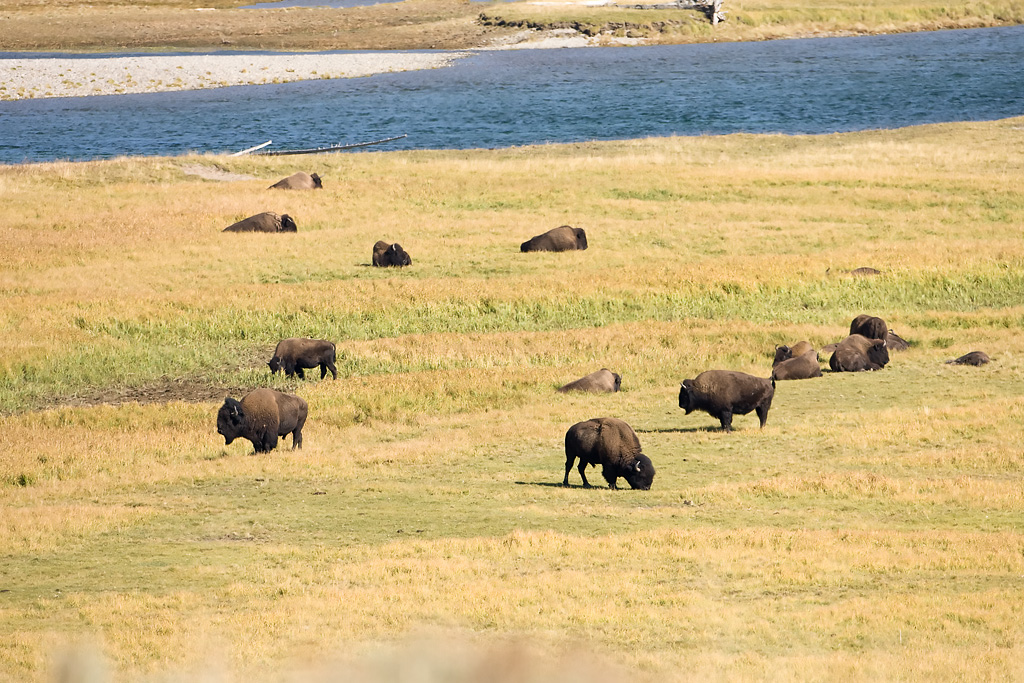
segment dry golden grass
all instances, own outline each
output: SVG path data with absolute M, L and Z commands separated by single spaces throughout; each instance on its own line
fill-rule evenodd
M 0 167 L 0 326 L 6 343 L 0 375 L 0 625 L 0 680 L 48 680 L 63 646 L 80 641 L 107 664 L 71 657 L 68 665 L 118 680 L 396 680 L 391 668 L 415 668 L 431 681 L 594 680 L 593 666 L 609 681 L 876 679 L 1005 680 L 1022 676 L 1021 631 L 1024 380 L 1024 163 L 1020 119 L 815 137 L 749 136 L 660 139 L 481 151 L 382 153 L 283 159 L 200 156 Z M 881 315 L 913 345 L 881 372 L 780 383 L 766 428 L 746 415 L 725 435 L 706 414 L 684 416 L 677 406 L 678 381 L 714 366 L 768 375 L 773 345 L 807 338 L 818 347 L 840 338 L 861 311 Z M 651 492 L 618 491 L 560 488 L 567 426 L 602 414 L 630 421 L 658 470 Z M 254 457 L 247 442 L 224 446 L 213 427 L 221 397 L 265 384 L 297 392 L 311 404 L 304 449 Z M 337 342 L 339 381 L 271 379 L 264 364 L 279 337 L 309 335 Z M 520 254 L 520 241 L 564 222 L 587 229 L 591 249 L 566 254 Z M 263 209 L 293 214 L 300 232 L 287 235 L 222 234 L 223 226 Z M 555 395 L 554 388 L 602 366 L 623 373 L 623 391 L 613 396 Z M 369 268 L 371 244 L 381 238 L 402 242 L 415 264 L 400 271 Z M 309 193 L 269 193 L 269 183 L 299 169 L 320 172 L 327 189 Z M 260 178 L 219 184 L 183 174 L 196 163 Z M 978 348 L 995 359 L 982 369 L 945 365 L 943 361 Z M 428 645 L 379 655 L 425 631 Z M 841 272 L 863 265 L 884 271 L 876 278 L 854 278 Z

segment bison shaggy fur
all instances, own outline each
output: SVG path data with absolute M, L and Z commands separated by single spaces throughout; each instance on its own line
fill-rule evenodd
M 611 393 L 618 392 L 621 387 L 621 376 L 603 367 L 602 369 L 560 387 L 557 391 L 563 393 L 574 391 L 597 393 Z
M 850 329 L 850 335 L 860 335 L 872 339 L 886 340 L 888 332 L 888 328 L 884 320 L 878 317 L 863 314 L 858 316 L 851 322 Z
M 564 225 L 539 235 L 535 236 L 521 244 L 521 252 L 545 251 L 556 252 L 575 250 L 586 250 L 588 246 L 586 234 L 582 228 L 574 228 L 568 225 Z
M 408 253 L 397 243 L 388 243 L 382 240 L 375 243 L 372 256 L 372 265 L 376 267 L 399 267 L 411 265 L 412 261 Z
M 279 181 L 267 189 L 282 189 L 299 190 L 322 189 L 322 182 L 317 173 L 309 174 L 300 171 Z
M 829 361 L 830 368 L 835 372 L 851 372 L 880 370 L 890 361 L 885 340 L 868 338 L 862 335 L 850 335 L 839 343 Z
M 308 414 L 308 405 L 302 398 L 267 388 L 261 388 L 248 393 L 240 401 L 227 397 L 217 416 L 217 430 L 225 439 L 225 444 L 229 445 L 237 438 L 244 438 L 252 442 L 256 453 L 268 452 L 277 446 L 278 438 L 292 433 L 293 449 L 302 448 L 302 430 Z
M 679 397 L 679 405 L 687 415 L 696 410 L 703 411 L 718 419 L 723 430 L 732 431 L 732 419 L 734 415 L 745 415 L 754 410 L 759 418 L 761 428 L 765 425 L 775 390 L 775 381 L 770 378 L 762 378 L 740 372 L 720 370 L 710 370 L 700 373 L 695 379 L 687 379 L 682 382 Z
M 294 220 L 287 214 L 281 215 L 271 212 L 264 212 L 247 218 L 228 226 L 222 232 L 263 232 L 268 233 L 291 232 L 297 232 L 297 226 Z
M 773 367 L 784 361 L 802 356 L 808 352 L 814 350 L 813 346 L 808 341 L 801 341 L 789 346 L 788 345 L 776 346 L 775 355 L 773 362 Z
M 272 373 L 276 373 L 281 370 L 289 377 L 297 373 L 300 379 L 304 379 L 304 369 L 320 368 L 322 380 L 326 375 L 328 370 L 332 373 L 333 378 L 337 380 L 336 362 L 336 348 L 334 343 L 324 340 L 300 338 L 290 338 L 281 341 L 277 344 L 272 359 L 267 363 Z
M 890 351 L 902 351 L 907 349 L 910 347 L 910 343 L 890 329 L 885 337 L 887 349 Z
M 624 478 L 633 489 L 650 490 L 656 470 L 650 459 L 642 453 L 640 443 L 633 429 L 624 420 L 606 418 L 596 418 L 575 424 L 566 432 L 565 439 L 566 464 L 563 486 L 569 487 L 568 477 L 573 464 L 578 460 L 578 469 L 585 488 L 591 487 L 585 475 L 587 465 L 601 465 L 603 476 L 611 489 L 617 489 L 616 482 L 619 477 Z
M 986 353 L 979 351 L 973 351 L 954 359 L 945 362 L 948 364 L 980 366 L 990 362 L 990 358 Z
M 785 360 L 773 367 L 772 380 L 797 380 L 814 378 L 823 376 L 818 360 L 817 353 L 812 347 L 802 355 Z

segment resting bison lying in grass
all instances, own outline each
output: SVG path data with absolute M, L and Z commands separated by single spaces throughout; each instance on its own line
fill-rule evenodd
M 411 265 L 412 261 L 408 253 L 397 243 L 390 244 L 382 240 L 375 243 L 372 256 L 372 265 L 376 267 L 399 267 Z
M 986 364 L 991 360 L 989 356 L 983 352 L 979 351 L 973 351 L 955 359 L 946 361 L 947 364 L 979 366 Z
M 850 335 L 838 344 L 829 361 L 830 368 L 835 372 L 873 371 L 882 369 L 889 361 L 885 339 L 870 339 L 862 335 Z
M 775 390 L 775 380 L 768 378 L 762 378 L 739 372 L 719 370 L 711 370 L 700 373 L 695 379 L 687 379 L 682 382 L 679 397 L 679 405 L 687 415 L 696 410 L 701 410 L 720 420 L 722 430 L 733 431 L 731 426 L 733 415 L 745 415 L 754 410 L 759 418 L 761 428 L 765 425 Z
M 611 489 L 617 489 L 616 482 L 619 477 L 624 478 L 633 489 L 650 490 L 656 470 L 650 459 L 642 453 L 640 443 L 633 429 L 624 421 L 614 418 L 596 418 L 573 425 L 565 435 L 566 466 L 563 486 L 569 487 L 568 476 L 575 461 L 579 460 L 578 470 L 585 488 L 591 487 L 585 475 L 587 465 L 601 465 L 603 475 Z
M 618 392 L 621 387 L 621 376 L 605 368 L 600 370 L 562 386 L 556 391 L 563 393 L 574 391 L 597 393 L 609 393 Z
M 773 367 L 787 360 L 799 357 L 805 354 L 809 351 L 814 351 L 813 347 L 808 341 L 801 341 L 796 343 L 792 347 L 785 345 L 776 347 L 773 363 Z
M 335 365 L 336 355 L 335 344 L 329 341 L 303 338 L 290 338 L 281 341 L 277 344 L 272 358 L 268 363 L 271 372 L 276 373 L 282 369 L 288 378 L 297 373 L 300 379 L 304 379 L 304 369 L 320 368 L 322 380 L 326 375 L 328 370 L 332 373 L 333 379 L 337 379 L 337 373 Z
M 890 351 L 902 351 L 908 349 L 911 344 L 890 329 L 885 337 L 887 349 Z
M 771 376 L 773 380 L 797 380 L 821 377 L 822 375 L 816 351 L 812 348 L 802 355 L 797 357 L 787 359 L 775 365 Z
M 267 189 L 293 189 L 297 190 L 318 189 L 322 189 L 322 184 L 321 179 L 316 173 L 310 174 L 300 171 L 279 181 Z
M 292 433 L 293 450 L 302 446 L 302 430 L 308 414 L 308 405 L 302 398 L 262 387 L 247 394 L 239 401 L 229 397 L 220 409 L 217 416 L 217 432 L 224 436 L 227 446 L 237 438 L 244 438 L 252 442 L 256 453 L 268 452 L 277 446 L 278 437 Z
M 281 215 L 271 212 L 264 212 L 234 223 L 223 230 L 225 232 L 264 232 L 268 233 L 289 232 L 297 232 L 297 226 L 293 219 L 287 214 Z
M 586 250 L 588 247 L 586 234 L 583 229 L 564 225 L 532 238 L 521 244 L 521 252 L 546 251 L 557 252 L 573 250 Z

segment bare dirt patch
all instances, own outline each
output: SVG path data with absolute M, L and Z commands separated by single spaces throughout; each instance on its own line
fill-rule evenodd
M 198 403 L 219 402 L 229 395 L 237 395 L 250 391 L 251 387 L 231 387 L 194 380 L 177 380 L 166 378 L 159 381 L 136 387 L 110 387 L 85 391 L 53 401 L 48 407 L 67 406 L 82 407 L 98 405 L 120 405 L 130 403 L 148 404 L 173 402 Z

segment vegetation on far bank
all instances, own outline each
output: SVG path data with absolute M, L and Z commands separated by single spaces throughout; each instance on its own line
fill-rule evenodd
M 449 650 L 460 641 L 495 648 L 502 672 L 545 661 L 570 680 L 579 666 L 601 666 L 603 681 L 829 679 L 993 680 L 1017 676 L 1024 646 L 1024 518 L 1024 364 L 1023 119 L 820 136 L 745 135 L 659 139 L 469 151 L 390 152 L 277 158 L 199 156 L 0 166 L 0 331 L 0 538 L 0 680 L 47 681 L 63 645 L 80 640 L 107 658 L 116 679 L 289 680 L 334 671 L 425 630 L 441 636 L 428 650 L 447 663 L 477 661 Z M 737 417 L 728 435 L 707 414 L 684 415 L 677 406 L 678 382 L 712 367 L 769 375 L 773 346 L 806 338 L 818 347 L 842 337 L 855 314 L 878 314 L 913 345 L 881 371 L 780 383 L 764 430 L 753 416 Z M 658 470 L 651 492 L 620 490 L 562 488 L 564 432 L 572 423 L 605 414 L 629 421 Z M 214 430 L 220 401 L 259 385 L 294 391 L 311 405 L 302 451 L 253 456 L 247 441 L 226 446 Z M 278 338 L 320 336 L 338 343 L 338 381 L 271 378 L 265 364 Z M 591 247 L 584 252 L 521 254 L 520 241 L 565 222 L 586 229 Z M 225 225 L 265 209 L 295 216 L 298 234 L 222 234 Z M 602 396 L 555 394 L 555 388 L 602 366 L 623 374 L 623 392 Z M 371 245 L 378 239 L 401 242 L 415 262 L 402 270 L 370 268 Z M 299 169 L 323 176 L 322 192 L 271 192 L 266 186 Z M 255 177 L 218 183 L 182 172 L 195 164 Z M 995 359 L 982 368 L 950 366 L 944 361 L 977 348 Z M 857 279 L 844 272 L 865 265 L 883 273 Z
M 726 0 L 727 21 L 712 28 L 704 12 L 696 10 L 639 10 L 634 8 L 536 4 L 521 2 L 478 3 L 465 0 L 415 0 L 346 9 L 313 8 L 239 9 L 252 0 L 171 0 L 141 3 L 115 0 L 44 2 L 34 0 L 7 2 L 0 20 L 0 51 L 90 51 L 188 49 L 258 49 L 304 51 L 355 49 L 460 49 L 483 47 L 525 29 L 573 28 L 586 35 L 614 37 L 630 36 L 661 44 L 720 41 L 742 41 L 813 36 L 866 34 L 1009 25 L 1024 23 L 1024 0 L 995 0 L 953 4 L 940 0 L 900 0 L 881 2 L 803 0 L 781 4 L 773 0 Z

